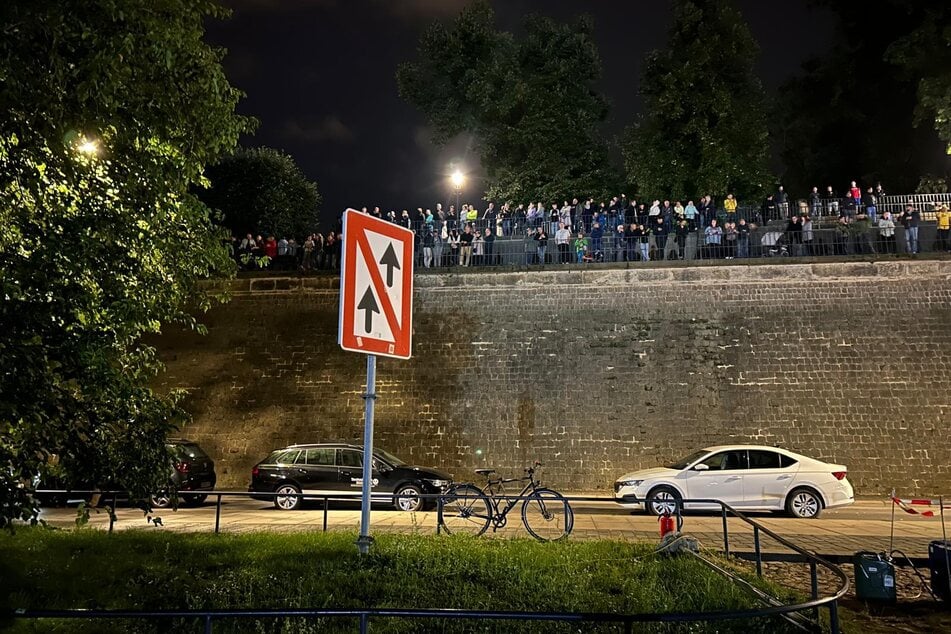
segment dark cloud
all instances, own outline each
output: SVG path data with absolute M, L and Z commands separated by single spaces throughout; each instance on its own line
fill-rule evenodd
M 321 119 L 297 118 L 286 120 L 280 131 L 280 136 L 290 141 L 304 141 L 314 143 L 321 143 L 326 142 L 333 143 L 348 144 L 354 141 L 355 135 L 351 128 L 344 124 L 337 115 L 329 115 Z

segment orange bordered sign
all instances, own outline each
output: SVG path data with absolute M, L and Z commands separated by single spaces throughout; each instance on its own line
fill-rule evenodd
M 414 233 L 410 230 L 349 208 L 343 215 L 343 232 L 338 343 L 344 350 L 404 359 L 411 358 L 412 342 L 412 320 Z

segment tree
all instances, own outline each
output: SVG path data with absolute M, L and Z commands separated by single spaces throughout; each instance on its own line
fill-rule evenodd
M 837 16 L 835 43 L 828 53 L 804 63 L 802 74 L 780 87 L 774 135 L 787 171 L 784 179 L 791 190 L 805 192 L 812 186 L 831 185 L 840 192 L 852 179 L 870 185 L 881 180 L 890 192 L 912 192 L 923 175 L 947 173 L 946 142 L 942 144 L 931 125 L 916 125 L 931 116 L 937 128 L 941 128 L 942 105 L 947 114 L 949 73 L 948 48 L 939 38 L 948 36 L 947 9 L 937 0 L 910 3 L 898 0 L 820 2 Z
M 907 79 L 917 79 L 917 92 L 916 125 L 929 120 L 939 137 L 946 145 L 946 154 L 951 155 L 951 9 L 946 2 L 927 2 L 921 9 L 921 15 L 917 27 L 906 35 L 895 40 L 886 51 L 885 58 L 905 71 Z
M 35 502 L 24 487 L 55 472 L 69 481 L 121 487 L 141 497 L 167 482 L 169 459 L 164 448 L 165 437 L 184 417 L 175 394 L 156 394 L 148 385 L 160 368 L 153 349 L 141 339 L 171 322 L 199 328 L 186 307 L 205 310 L 215 298 L 203 291 L 199 281 L 234 270 L 207 209 L 189 190 L 202 179 L 203 167 L 232 149 L 250 122 L 233 113 L 240 94 L 228 84 L 220 64 L 221 53 L 202 42 L 204 19 L 224 14 L 211 0 L 166 0 L 160 4 L 121 0 L 67 3 L 42 0 L 0 4 L 0 109 L 0 310 L 0 527 L 15 519 L 36 520 Z
M 308 179 L 289 155 L 270 148 L 240 149 L 208 169 L 207 175 L 211 185 L 208 189 L 196 192 L 202 201 L 223 214 L 222 224 L 238 237 L 250 232 L 283 236 L 303 236 L 312 232 L 317 228 L 320 197 L 316 184 Z
M 567 25 L 548 18 L 530 15 L 523 21 L 523 33 L 516 35 L 496 29 L 494 13 L 487 2 L 478 2 L 465 9 L 449 29 L 436 22 L 422 35 L 418 61 L 401 65 L 397 74 L 400 95 L 425 113 L 434 129 L 436 142 L 444 142 L 462 131 L 474 135 L 482 164 L 488 175 L 486 196 L 503 200 L 559 200 L 585 195 L 602 196 L 612 191 L 618 179 L 610 166 L 606 144 L 597 131 L 608 112 L 607 101 L 593 88 L 600 75 L 600 58 L 593 37 L 593 22 L 584 16 Z
M 768 149 L 764 91 L 753 69 L 758 47 L 740 13 L 726 0 L 676 0 L 674 7 L 674 21 L 669 33 L 667 48 L 648 53 L 640 88 L 645 104 L 645 115 L 626 131 L 623 146 L 628 177 L 643 195 L 684 199 L 706 194 L 734 192 L 739 198 L 757 195 L 769 184 L 767 164 Z

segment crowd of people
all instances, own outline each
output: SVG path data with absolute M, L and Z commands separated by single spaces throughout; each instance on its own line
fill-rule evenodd
M 483 211 L 467 203 L 459 208 L 436 203 L 435 208 L 382 212 L 379 206 L 361 212 L 412 229 L 416 236 L 417 265 L 425 268 L 445 266 L 486 266 L 501 262 L 495 241 L 520 237 L 533 247 L 527 251 L 527 263 L 555 263 L 700 258 L 743 258 L 761 255 L 841 255 L 897 252 L 896 225 L 903 227 L 905 252 L 919 253 L 918 231 L 922 213 L 911 203 L 895 217 L 879 205 L 885 193 L 881 184 L 861 190 L 854 180 L 842 195 L 829 186 L 822 192 L 815 186 L 806 198 L 792 202 L 782 186 L 756 206 L 743 205 L 730 193 L 717 204 L 709 194 L 687 202 L 656 199 L 647 204 L 622 195 L 603 202 L 575 199 L 547 205 L 541 202 L 522 204 L 488 202 Z M 339 230 L 307 236 L 304 240 L 246 235 L 240 242 L 232 241 L 235 258 L 244 266 L 306 271 L 339 268 L 341 238 Z M 946 204 L 934 206 L 937 229 L 934 250 L 949 251 L 951 218 Z

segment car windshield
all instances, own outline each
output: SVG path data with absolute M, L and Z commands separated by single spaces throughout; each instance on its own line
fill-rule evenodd
M 696 451 L 688 456 L 668 465 L 668 468 L 678 470 L 683 470 L 710 452 L 706 449 Z
M 408 464 L 402 460 L 390 453 L 384 450 L 380 449 L 376 449 L 373 454 L 383 458 L 387 462 L 394 466 L 402 466 Z

